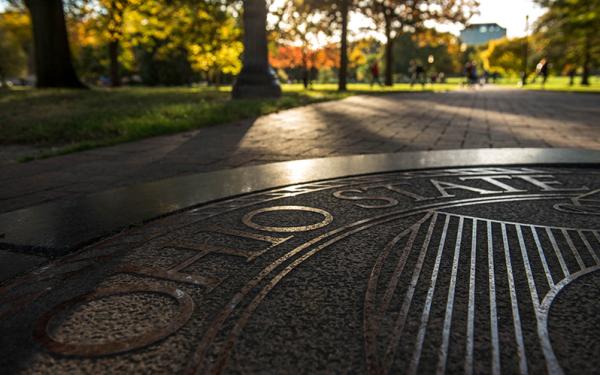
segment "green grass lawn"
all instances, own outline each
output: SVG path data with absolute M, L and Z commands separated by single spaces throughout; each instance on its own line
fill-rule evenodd
M 571 92 L 594 93 L 600 93 L 600 77 L 594 76 L 590 77 L 590 86 L 583 86 L 579 85 L 580 77 L 576 77 L 574 86 L 569 86 L 569 77 L 555 76 L 550 76 L 545 86 L 541 86 L 541 79 L 537 79 L 537 82 L 531 83 L 534 77 L 530 75 L 528 82 L 530 83 L 522 89 L 531 90 L 537 90 L 558 91 Z M 520 80 L 517 78 L 507 78 L 499 81 L 498 84 L 504 86 L 520 87 Z
M 54 89 L 42 90 L 27 89 L 0 91 L 0 146 L 17 144 L 38 146 L 44 150 L 35 157 L 44 157 L 130 141 L 160 135 L 173 133 L 255 117 L 284 109 L 322 101 L 339 99 L 355 94 L 378 94 L 403 91 L 432 91 L 453 89 L 459 85 L 453 84 L 417 86 L 411 87 L 407 84 L 399 84 L 392 87 L 371 86 L 367 84 L 349 84 L 347 93 L 338 93 L 336 84 L 315 84 L 311 90 L 304 90 L 301 84 L 283 85 L 284 94 L 280 99 L 257 100 L 230 100 L 230 87 L 213 88 L 203 87 L 191 88 L 187 87 L 165 88 L 131 87 L 115 89 L 65 90 Z
M 440 84 L 427 84 L 423 87 L 420 85 L 416 85 L 412 86 L 407 83 L 397 83 L 390 87 L 375 85 L 372 86 L 367 83 L 349 83 L 347 88 L 350 94 L 375 94 L 399 92 L 444 91 L 453 90 L 459 87 L 460 79 L 456 79 L 450 78 L 448 83 Z M 337 83 L 328 83 L 326 84 L 315 84 L 311 86 L 311 91 L 324 92 L 337 92 Z M 304 91 L 302 84 L 284 84 L 283 87 L 284 93 Z

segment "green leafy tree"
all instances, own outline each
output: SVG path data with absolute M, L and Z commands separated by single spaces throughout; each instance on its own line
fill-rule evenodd
M 190 0 L 73 0 L 77 6 L 68 7 L 71 39 L 77 41 L 78 64 L 87 78 L 108 73 L 113 86 L 119 85 L 122 73 L 131 75 L 139 74 L 146 84 L 188 84 L 202 72 L 210 81 L 218 81 L 222 74 L 230 76 L 239 72 L 242 47 L 240 40 L 240 27 L 235 17 L 236 5 L 227 6 L 226 2 L 219 0 L 194 1 Z
M 126 11 L 131 11 L 142 2 L 139 0 L 99 0 L 99 4 L 102 8 L 103 20 L 102 25 L 105 31 L 108 42 L 108 50 L 110 66 L 109 73 L 111 86 L 116 87 L 121 86 L 121 79 L 119 69 L 119 51 L 124 32 L 125 16 Z
M 481 52 L 480 56 L 486 69 L 492 71 L 498 72 L 504 75 L 513 76 L 519 75 L 522 70 L 523 64 L 523 45 L 526 38 L 517 38 L 509 39 L 505 38 L 498 40 L 490 41 L 486 49 Z
M 123 43 L 126 36 L 127 18 L 136 11 L 136 7 L 140 6 L 142 3 L 154 6 L 160 6 L 162 2 L 156 1 L 128 0 L 70 0 L 67 4 L 67 10 L 69 18 L 75 25 L 71 28 L 76 29 L 79 24 L 83 24 L 90 29 L 89 32 L 94 33 L 99 37 L 97 41 L 101 48 L 106 48 L 108 59 L 108 70 L 110 81 L 112 87 L 117 87 L 121 85 L 121 75 L 120 68 L 122 64 L 121 54 L 127 50 L 123 48 Z
M 219 83 L 223 75 L 231 76 L 237 74 L 241 68 L 240 56 L 243 48 L 241 41 L 241 29 L 236 17 L 238 11 L 237 6 L 233 5 L 228 7 L 222 1 L 189 1 L 181 0 L 166 4 L 156 0 L 144 1 L 130 16 L 126 32 L 130 45 L 137 49 L 142 50 L 156 61 L 167 61 L 174 57 L 177 61 L 184 57 L 191 69 L 204 75 L 209 82 Z M 182 68 L 184 61 L 180 61 Z
M 24 77 L 29 71 L 29 57 L 32 56 L 32 45 L 31 28 L 28 14 L 23 10 L 12 8 L 0 14 L 0 86 L 6 86 L 6 79 L 11 76 Z
M 600 0 L 535 0 L 541 5 L 547 8 L 547 12 L 542 16 L 537 25 L 536 29 L 547 46 L 562 46 L 563 55 L 578 62 L 582 69 L 581 85 L 588 85 L 593 63 L 600 60 L 600 24 Z
M 222 9 L 211 9 L 211 11 L 204 10 L 194 13 L 192 18 L 193 38 L 185 43 L 189 56 L 189 60 L 196 71 L 203 72 L 210 82 L 220 84 L 222 75 L 237 75 L 241 69 L 241 62 L 240 57 L 243 51 L 243 45 L 241 41 L 241 30 L 236 20 L 229 11 Z
M 417 34 L 402 33 L 395 38 L 393 51 L 394 73 L 406 75 L 409 71 L 411 60 L 427 63 L 427 67 L 430 73 L 458 74 L 462 73 L 464 62 L 462 61 L 463 53 L 460 49 L 460 43 L 456 36 L 449 33 L 443 33 L 439 32 L 434 29 L 427 29 Z M 430 64 L 430 56 L 433 58 Z
M 24 67 L 26 63 L 26 56 L 20 47 L 17 40 L 14 35 L 11 34 L 4 30 L 0 26 L 0 87 L 7 87 L 7 78 L 14 75 L 22 75 Z

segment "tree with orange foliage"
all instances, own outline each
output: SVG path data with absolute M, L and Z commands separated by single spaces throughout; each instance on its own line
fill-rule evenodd
M 386 37 L 385 54 L 385 83 L 388 87 L 393 85 L 393 41 L 401 33 L 407 31 L 413 32 L 423 29 L 425 21 L 448 22 L 464 23 L 473 15 L 478 5 L 478 0 L 359 0 L 359 7 L 377 23 L 381 27 Z
M 270 53 L 270 62 L 273 67 L 279 69 L 302 67 L 306 66 L 308 68 L 334 68 L 339 67 L 339 62 L 337 56 L 339 49 L 335 44 L 330 44 L 321 48 L 309 50 L 306 54 L 307 58 L 305 59 L 302 51 L 302 47 L 298 46 L 284 45 L 278 46 L 275 51 Z
M 275 14 L 277 18 L 276 27 L 277 33 L 276 38 L 283 46 L 278 49 L 278 53 L 288 65 L 286 66 L 301 67 L 304 87 L 308 87 L 310 78 L 309 69 L 317 67 L 316 60 L 316 52 L 312 46 L 319 36 L 325 30 L 326 26 L 325 20 L 322 15 L 314 10 L 310 2 L 302 0 L 293 0 L 285 3 Z

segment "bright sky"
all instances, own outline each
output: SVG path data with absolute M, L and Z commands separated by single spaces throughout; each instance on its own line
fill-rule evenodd
M 529 23 L 530 31 L 534 23 L 545 11 L 532 0 L 479 0 L 480 4 L 479 11 L 479 15 L 474 16 L 470 21 L 472 23 L 496 23 L 507 29 L 507 36 L 511 38 L 525 35 L 526 15 L 529 15 Z M 349 28 L 355 32 L 361 30 L 363 35 L 367 33 L 385 43 L 385 38 L 379 33 L 365 31 L 373 26 L 372 21 L 365 16 L 357 13 L 351 15 Z M 452 33 L 458 35 L 463 28 L 463 25 L 455 25 L 445 24 L 439 25 L 431 24 L 430 27 L 435 26 L 438 30 Z M 324 40 L 312 41 L 315 46 L 323 45 L 327 43 L 326 39 L 320 38 Z M 275 0 L 273 7 L 279 6 L 286 0 Z
M 526 15 L 529 15 L 530 27 L 545 11 L 532 1 L 534 0 L 480 0 L 479 14 L 471 19 L 470 23 L 496 23 L 503 27 L 507 28 L 507 36 L 512 38 L 525 35 Z M 442 25 L 437 27 L 442 31 L 449 31 L 458 34 L 462 27 L 458 26 Z

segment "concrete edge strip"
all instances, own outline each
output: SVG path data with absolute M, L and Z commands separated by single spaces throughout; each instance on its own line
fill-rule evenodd
M 293 184 L 358 175 L 433 168 L 523 165 L 554 165 L 587 166 L 600 165 L 600 151 L 571 149 L 505 148 L 501 149 L 478 149 L 359 155 L 281 162 L 177 177 L 96 193 L 70 200 L 57 201 L 5 213 L 0 215 L 0 249 L 17 251 L 49 257 L 62 256 L 100 238 L 117 232 L 129 226 L 138 224 L 195 206 L 230 197 Z

